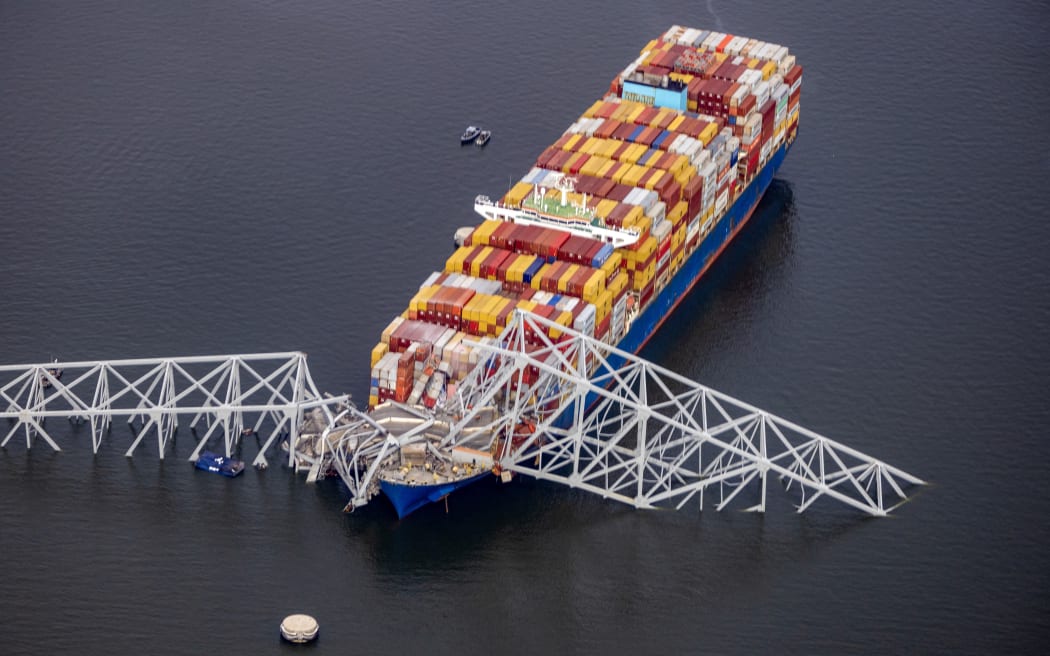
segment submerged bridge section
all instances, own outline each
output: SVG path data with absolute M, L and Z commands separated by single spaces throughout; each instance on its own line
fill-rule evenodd
M 343 397 L 322 396 L 310 376 L 305 354 L 299 352 L 0 366 L 0 427 L 0 448 L 23 441 L 28 450 L 41 440 L 56 451 L 61 440 L 82 440 L 83 429 L 54 430 L 47 422 L 62 419 L 87 428 L 96 454 L 104 440 L 117 440 L 113 420 L 125 420 L 130 427 L 126 456 L 131 456 L 144 440 L 154 440 L 161 459 L 183 421 L 197 440 L 190 461 L 213 440 L 221 439 L 226 455 L 232 455 L 246 434 L 265 438 L 252 464 L 267 467 L 266 452 L 283 436 L 287 436 L 288 466 L 309 471 L 308 482 L 329 474 L 338 475 L 350 490 L 349 508 L 364 505 L 379 492 L 379 471 L 397 463 L 404 446 L 449 461 L 456 446 L 488 453 L 505 480 L 512 472 L 567 485 L 640 508 L 677 508 L 712 497 L 717 510 L 733 504 L 764 512 L 771 474 L 796 498 L 799 513 L 821 498 L 839 501 L 870 515 L 883 516 L 907 500 L 906 490 L 925 482 L 878 459 L 594 339 L 557 325 L 565 337 L 555 342 L 547 337 L 547 319 L 518 311 L 496 344 L 475 344 L 487 354 L 450 397 L 442 398 L 435 410 L 389 402 L 365 414 Z
M 93 450 L 97 453 L 104 439 L 113 437 L 112 422 L 122 418 L 133 428 L 126 454 L 129 458 L 144 440 L 155 439 L 161 460 L 182 420 L 187 422 L 198 442 L 189 460 L 194 460 L 211 439 L 221 437 L 226 456 L 230 456 L 244 435 L 267 435 L 253 464 L 261 469 L 268 464 L 265 453 L 281 435 L 289 435 L 289 466 L 313 461 L 312 454 L 295 451 L 305 445 L 297 436 L 306 419 L 318 419 L 325 425 L 332 422 L 340 406 L 348 405 L 348 397 L 323 397 L 310 376 L 305 353 L 290 352 L 255 354 L 75 362 L 0 366 L 0 421 L 0 447 L 6 447 L 17 436 L 29 450 L 40 439 L 57 452 L 71 431 L 48 430 L 47 421 L 61 419 L 89 426 Z
M 506 329 L 497 347 L 478 346 L 491 352 L 487 362 L 472 373 L 451 402 L 462 418 L 456 427 L 468 424 L 485 406 L 498 405 L 501 411 L 494 429 L 498 461 L 503 469 L 561 483 L 641 508 L 681 507 L 695 497 L 703 508 L 705 494 L 713 494 L 717 510 L 749 494 L 756 501 L 747 510 L 765 511 L 769 475 L 775 475 L 796 498 L 799 513 L 821 498 L 830 498 L 872 515 L 883 516 L 907 499 L 904 489 L 924 481 L 871 456 L 597 340 L 566 329 L 571 339 L 556 343 L 547 338 L 545 327 L 554 325 L 542 317 L 520 313 Z
M 822 498 L 838 501 L 873 516 L 884 516 L 907 499 L 905 489 L 925 482 L 880 460 L 599 341 L 557 326 L 569 339 L 555 342 L 545 336 L 550 322 L 533 314 L 518 312 L 495 346 L 476 344 L 488 353 L 451 398 L 445 399 L 434 414 L 398 404 L 384 404 L 373 418 L 350 409 L 337 430 L 330 426 L 322 442 L 330 446 L 325 460 L 351 489 L 351 507 L 362 505 L 377 492 L 376 471 L 385 458 L 388 466 L 399 448 L 424 441 L 436 455 L 458 445 L 493 453 L 497 471 L 522 474 L 567 485 L 640 508 L 679 508 L 696 499 L 701 509 L 709 496 L 719 510 L 733 502 L 753 511 L 765 511 L 770 474 L 778 478 L 802 512 Z

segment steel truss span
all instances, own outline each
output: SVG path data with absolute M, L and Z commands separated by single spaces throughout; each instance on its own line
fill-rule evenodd
M 261 468 L 267 466 L 266 452 L 282 434 L 289 434 L 288 465 L 298 467 L 316 460 L 315 455 L 296 450 L 304 420 L 316 419 L 324 425 L 332 423 L 335 413 L 349 402 L 347 397 L 322 397 L 311 378 L 304 352 L 73 362 L 0 366 L 0 419 L 7 419 L 11 428 L 0 427 L 0 448 L 6 448 L 13 438 L 21 435 L 28 450 L 39 438 L 59 452 L 59 440 L 69 438 L 45 427 L 47 420 L 63 418 L 77 424 L 89 424 L 93 450 L 96 454 L 105 438 L 111 438 L 114 419 L 125 419 L 133 428 L 126 454 L 129 458 L 144 439 L 155 437 L 159 459 L 163 459 L 170 440 L 178 430 L 180 419 L 187 421 L 198 442 L 189 460 L 193 461 L 212 438 L 222 438 L 226 455 L 230 457 L 243 436 L 268 434 L 252 464 Z
M 746 510 L 765 512 L 769 474 L 774 474 L 788 491 L 795 494 L 799 513 L 821 498 L 832 499 L 874 516 L 883 516 L 908 499 L 904 489 L 925 483 L 916 477 L 861 452 L 630 354 L 531 314 L 518 312 L 495 347 L 476 344 L 488 353 L 446 405 L 459 418 L 446 440 L 453 443 L 482 410 L 500 409 L 489 430 L 501 469 L 569 485 L 640 508 L 680 508 L 695 499 L 703 509 L 705 497 L 714 497 L 715 508 L 751 503 Z M 571 337 L 557 344 L 545 335 L 552 326 Z

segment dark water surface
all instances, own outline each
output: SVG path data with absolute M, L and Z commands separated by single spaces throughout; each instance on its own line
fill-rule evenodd
M 339 513 L 345 499 L 333 483 L 310 487 L 279 466 L 232 480 L 192 472 L 185 437 L 162 463 L 146 448 L 126 460 L 127 436 L 118 430 L 99 456 L 77 442 L 57 454 L 13 440 L 0 454 L 1 653 L 270 653 L 285 650 L 275 631 L 284 614 L 309 611 L 323 625 L 317 653 L 1038 653 L 1050 628 L 1048 445 L 1050 138 L 1046 120 L 1050 13 L 1042 2 L 834 3 L 620 2 L 580 6 L 554 2 L 366 3 L 322 2 L 0 3 L 0 363 L 283 350 L 305 350 L 321 388 L 366 397 L 369 349 L 421 280 L 445 260 L 454 228 L 471 223 L 474 194 L 498 195 L 587 107 L 646 42 L 674 23 L 711 27 L 788 44 L 806 68 L 800 137 L 755 220 L 643 354 L 651 359 L 884 459 L 934 483 L 888 520 L 870 520 L 827 503 L 800 517 L 776 491 L 764 516 L 728 511 L 643 512 L 533 480 L 489 484 L 399 522 L 384 499 L 351 516 Z M 488 149 L 460 149 L 454 137 L 471 121 L 495 130 Z

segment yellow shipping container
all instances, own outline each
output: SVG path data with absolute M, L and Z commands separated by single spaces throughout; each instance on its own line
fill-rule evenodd
M 661 184 L 666 174 L 667 175 L 671 175 L 664 171 L 657 169 L 659 173 L 649 176 L 644 182 L 644 187 L 648 190 L 653 190 L 657 185 Z
M 593 303 L 597 299 L 598 295 L 605 291 L 605 275 L 604 271 L 596 270 L 584 285 L 583 292 L 583 299 Z
M 577 134 L 573 134 L 566 142 L 562 147 L 562 150 L 569 151 L 577 151 L 577 145 L 584 139 L 583 135 Z
M 614 251 L 614 252 L 601 267 L 601 271 L 605 274 L 607 279 L 611 278 L 624 264 L 624 258 L 620 251 Z
M 503 200 L 504 203 L 513 207 L 520 207 L 522 201 L 532 193 L 533 188 L 532 184 L 521 181 L 516 184 L 504 195 Z M 496 227 L 493 227 L 486 236 L 486 243 L 489 242 L 487 238 Z M 497 221 L 485 221 L 489 223 L 497 224 Z
M 603 100 L 597 100 L 584 112 L 583 116 L 589 118 L 594 118 L 603 106 L 604 102 Z
M 654 39 L 650 41 L 649 40 L 648 44 L 639 51 L 640 56 L 646 52 L 654 50 L 660 46 L 661 42 L 659 39 Z
M 705 147 L 709 144 L 712 139 L 714 139 L 718 132 L 717 125 L 713 123 L 708 123 L 698 138 L 702 142 Z
M 470 267 L 470 274 L 474 277 L 481 277 L 480 272 L 480 265 L 490 256 L 493 251 L 492 246 L 485 246 L 473 260 Z
M 624 175 L 631 169 L 626 166 L 620 166 L 613 174 L 611 179 L 618 184 L 622 182 Z
M 612 211 L 618 205 L 617 201 L 609 199 L 601 199 L 595 208 L 595 215 L 600 218 L 603 219 L 607 218 Z
M 643 210 L 640 206 L 634 205 L 623 220 L 623 225 L 628 228 L 635 228 L 642 232 L 642 230 L 639 223 L 645 215 Z M 645 228 L 646 232 L 649 228 Z
M 602 139 L 602 147 L 600 154 L 607 159 L 614 160 L 613 156 L 618 149 L 619 149 L 623 142 L 612 139 Z
M 606 290 L 599 295 L 595 303 L 594 303 L 596 311 L 596 323 L 600 323 L 611 312 L 612 302 L 612 294 L 610 290 Z
M 389 348 L 388 344 L 380 342 L 371 350 L 371 367 L 375 367 L 381 358 L 389 352 Z
M 612 116 L 618 120 L 627 121 L 626 117 L 646 107 L 644 104 L 633 101 L 621 101 L 619 107 L 614 111 Z
M 415 309 L 420 312 L 425 311 L 429 302 L 434 295 L 443 286 L 439 285 L 432 285 L 422 292 L 419 298 L 419 302 Z
M 608 178 L 608 172 L 620 163 L 610 159 L 608 162 L 604 163 L 598 173 L 599 177 Z
M 468 321 L 478 321 L 479 315 L 479 307 L 481 304 L 483 294 L 475 294 L 464 306 L 461 313 L 462 319 Z
M 670 79 L 687 84 L 695 77 L 691 74 L 672 71 L 669 75 Z
M 651 282 L 655 271 L 655 262 L 654 262 L 642 270 L 636 271 L 631 282 L 633 292 L 634 291 L 640 291 Z
M 551 268 L 551 264 L 543 264 L 539 270 L 533 276 L 530 285 L 533 289 L 538 290 L 540 289 L 540 282 L 547 274 Z
M 628 114 L 625 122 L 635 124 L 637 117 L 648 107 L 639 103 L 637 107 Z
M 580 174 L 592 177 L 598 177 L 599 171 L 606 162 L 606 159 L 597 155 L 592 155 L 589 158 L 580 169 Z
M 667 213 L 667 218 L 676 226 L 683 222 L 688 212 L 688 204 L 684 201 L 678 201 Z
M 523 282 L 523 276 L 525 271 L 535 256 L 523 254 L 516 254 L 513 263 L 508 269 L 508 281 L 519 283 Z
M 484 220 L 480 225 L 476 227 L 471 236 L 471 244 L 475 245 L 479 244 L 488 245 L 491 235 L 503 222 L 495 220 Z M 518 183 L 521 184 L 529 184 L 527 183 Z
M 771 75 L 777 71 L 777 64 L 772 60 L 765 63 L 762 67 L 762 72 L 763 80 L 768 80 Z
M 648 148 L 642 144 L 634 144 L 626 149 L 624 153 L 625 157 L 621 157 L 621 161 L 626 161 L 632 164 L 636 164 L 640 159 L 647 152 Z
M 679 115 L 668 125 L 667 129 L 671 131 L 676 131 L 677 129 L 685 119 L 687 117 L 684 115 Z
M 619 296 L 629 284 L 629 275 L 624 271 L 619 271 L 610 281 L 607 287 L 611 292 L 614 298 Z
M 687 102 L 687 110 L 693 112 L 697 112 L 698 106 L 698 102 L 690 98 Z
M 451 273 L 462 273 L 465 259 L 475 248 L 475 246 L 464 246 L 457 249 L 446 261 L 444 272 Z
M 647 173 L 649 169 L 647 167 L 640 165 L 633 165 L 623 177 L 623 183 L 632 187 L 638 187 L 641 177 Z
M 565 271 L 558 279 L 557 288 L 560 293 L 567 293 L 567 285 L 580 269 L 580 265 L 572 264 Z
M 595 155 L 600 144 L 600 139 L 593 137 L 586 137 L 584 134 L 584 141 L 580 143 L 579 147 L 576 149 L 579 151 L 591 155 Z

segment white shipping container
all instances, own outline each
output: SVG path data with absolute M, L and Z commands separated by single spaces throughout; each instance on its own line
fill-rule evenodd
M 726 48 L 726 52 L 737 57 L 749 40 L 745 37 L 736 36 L 732 39 Z
M 730 102 L 730 106 L 739 106 L 749 94 L 749 89 L 745 86 L 741 86 L 731 95 Z
M 787 72 L 795 65 L 796 61 L 796 57 L 793 55 L 788 55 L 780 62 L 778 70 L 782 75 L 786 75 Z
M 663 201 L 657 200 L 652 207 L 649 214 L 652 218 L 654 222 L 663 221 L 666 217 L 666 205 Z M 658 194 L 656 198 L 659 198 Z
M 702 48 L 708 50 L 715 50 L 716 46 L 726 36 L 725 33 L 717 32 L 712 32 L 703 42 L 701 45 Z
M 675 43 L 678 37 L 685 28 L 682 26 L 675 24 L 666 30 L 660 38 L 661 41 L 669 43 Z
M 781 46 L 773 51 L 770 58 L 780 66 L 789 55 L 789 48 Z
M 717 172 L 717 168 L 714 161 L 710 161 L 703 166 L 704 167 L 698 169 L 698 174 L 704 181 L 705 190 L 714 182 Z
M 565 296 L 557 303 L 556 308 L 560 311 L 567 311 L 572 312 L 580 301 L 581 300 L 570 296 Z
M 439 272 L 432 272 L 420 286 L 420 289 L 423 289 L 432 285 L 436 284 L 436 279 L 442 274 Z

